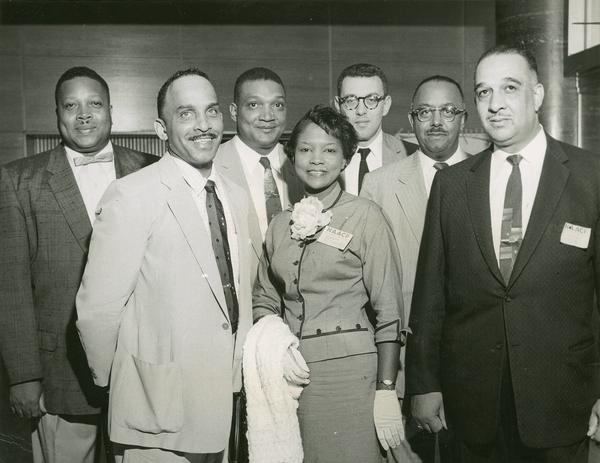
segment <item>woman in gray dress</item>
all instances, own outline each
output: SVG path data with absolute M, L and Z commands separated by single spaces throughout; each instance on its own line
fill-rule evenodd
M 403 339 L 403 312 L 400 259 L 390 227 L 379 207 L 370 201 L 341 191 L 338 178 L 357 148 L 357 137 L 353 127 L 342 115 L 327 107 L 314 107 L 297 123 L 286 147 L 286 152 L 305 188 L 305 198 L 273 219 L 267 231 L 265 252 L 260 263 L 253 301 L 254 319 L 273 314 L 280 314 L 300 341 L 299 350 L 308 366 L 309 374 L 298 365 L 295 377 L 298 382 L 307 383 L 300 397 L 298 415 L 306 463 L 327 462 L 380 462 L 385 449 L 399 445 L 404 438 L 402 420 L 395 389 L 401 343 Z M 296 358 L 290 354 L 290 364 Z

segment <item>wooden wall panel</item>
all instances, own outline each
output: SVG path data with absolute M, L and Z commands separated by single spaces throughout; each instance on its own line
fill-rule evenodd
M 23 131 L 23 125 L 22 96 L 23 94 L 21 68 L 21 58 L 18 56 L 6 55 L 0 56 L 0 132 L 8 131 L 6 132 Z

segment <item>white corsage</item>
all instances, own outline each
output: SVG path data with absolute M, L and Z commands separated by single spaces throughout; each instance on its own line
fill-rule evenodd
M 329 211 L 323 211 L 323 205 L 319 199 L 313 196 L 308 196 L 293 206 L 291 217 L 291 235 L 293 239 L 300 240 L 305 240 L 314 236 L 318 229 L 329 224 L 333 214 Z

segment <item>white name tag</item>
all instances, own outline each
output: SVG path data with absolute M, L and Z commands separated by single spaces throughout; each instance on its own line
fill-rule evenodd
M 320 235 L 317 241 L 326 245 L 334 247 L 341 250 L 347 249 L 346 248 L 353 237 L 353 234 L 334 228 L 330 226 L 326 226 Z
M 587 249 L 588 247 L 591 234 L 591 229 L 586 227 L 570 224 L 572 223 L 565 223 L 561 236 L 560 242 L 564 244 L 574 246 L 583 249 Z

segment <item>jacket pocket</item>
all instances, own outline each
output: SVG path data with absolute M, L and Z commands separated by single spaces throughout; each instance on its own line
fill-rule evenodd
M 120 377 L 116 379 L 114 389 L 111 393 L 112 404 L 111 409 L 114 421 L 124 427 L 152 434 L 179 432 L 183 425 L 182 375 L 179 367 L 176 363 L 156 364 L 149 363 L 128 354 L 123 361 Z

